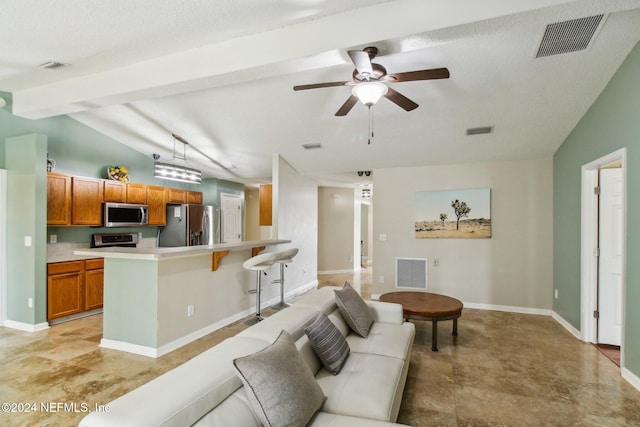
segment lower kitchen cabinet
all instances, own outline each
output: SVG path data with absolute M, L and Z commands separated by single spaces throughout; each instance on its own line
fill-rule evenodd
M 104 262 L 102 258 L 85 260 L 51 263 L 47 264 L 47 320 L 52 320 L 81 313 L 102 307 L 103 301 L 103 282 Z

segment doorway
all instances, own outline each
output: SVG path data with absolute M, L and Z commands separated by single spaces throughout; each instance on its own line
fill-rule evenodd
M 582 339 L 591 343 L 624 348 L 624 312 L 625 292 L 626 180 L 626 149 L 622 149 L 582 166 L 582 171 L 581 292 L 581 323 Z M 621 351 L 620 366 L 624 367 L 624 355 Z
M 235 194 L 221 193 L 221 243 L 233 243 L 241 241 L 242 225 L 242 196 Z

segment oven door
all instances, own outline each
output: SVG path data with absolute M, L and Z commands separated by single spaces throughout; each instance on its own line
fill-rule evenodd
M 148 224 L 148 206 L 140 204 L 107 203 L 106 203 L 104 205 L 104 227 L 125 227 L 142 226 Z

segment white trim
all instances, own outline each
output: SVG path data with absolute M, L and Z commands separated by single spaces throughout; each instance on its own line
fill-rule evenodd
M 621 376 L 634 387 L 638 390 L 640 390 L 640 378 L 627 369 L 623 367 L 622 369 L 621 367 Z
M 490 310 L 508 312 L 519 313 L 524 314 L 545 315 L 550 316 L 552 310 L 535 308 L 513 306 L 497 305 L 489 304 L 473 303 L 463 302 L 464 308 L 468 308 L 486 310 Z
M 7 230 L 6 226 L 7 222 L 7 203 L 6 199 L 7 189 L 7 170 L 4 169 L 0 169 L 0 326 L 5 325 L 6 323 L 7 301 L 7 270 L 6 253 Z
M 318 275 L 337 274 L 353 273 L 355 272 L 354 269 L 346 269 L 344 270 L 334 270 L 318 271 L 317 273 Z M 360 270 L 359 268 L 358 271 Z
M 577 329 L 558 314 L 556 312 L 552 311 L 551 312 L 551 317 L 568 331 L 576 338 L 582 341 L 584 341 L 582 338 L 582 333 Z
M 582 166 L 581 203 L 581 324 L 581 339 L 586 342 L 597 342 L 597 322 L 592 313 L 597 308 L 597 268 L 598 262 L 595 253 L 597 242 L 598 216 L 597 217 L 598 203 L 593 191 L 598 182 L 598 169 L 616 162 L 620 162 L 622 169 L 622 182 L 624 199 L 623 222 L 623 233 L 625 240 L 623 247 L 623 277 L 622 306 L 623 312 L 621 354 L 621 367 L 624 367 L 624 355 L 626 316 L 624 311 L 626 296 L 626 240 L 627 206 L 628 202 L 627 193 L 627 151 L 625 147 L 615 151 Z
M 35 324 L 36 325 L 12 320 L 4 320 L 4 326 L 6 327 L 28 332 L 36 332 L 48 329 L 51 326 L 46 322 Z

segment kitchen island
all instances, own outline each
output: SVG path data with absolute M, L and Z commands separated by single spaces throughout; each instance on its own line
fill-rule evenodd
M 104 294 L 102 347 L 126 351 L 151 357 L 159 357 L 228 324 L 243 318 L 253 312 L 255 305 L 255 297 L 247 292 L 255 287 L 255 272 L 244 270 L 242 263 L 265 248 L 271 251 L 283 249 L 270 247 L 290 243 L 290 240 L 260 240 L 202 246 L 150 248 L 138 247 L 134 248 L 116 247 L 76 250 L 74 255 L 104 258 Z

